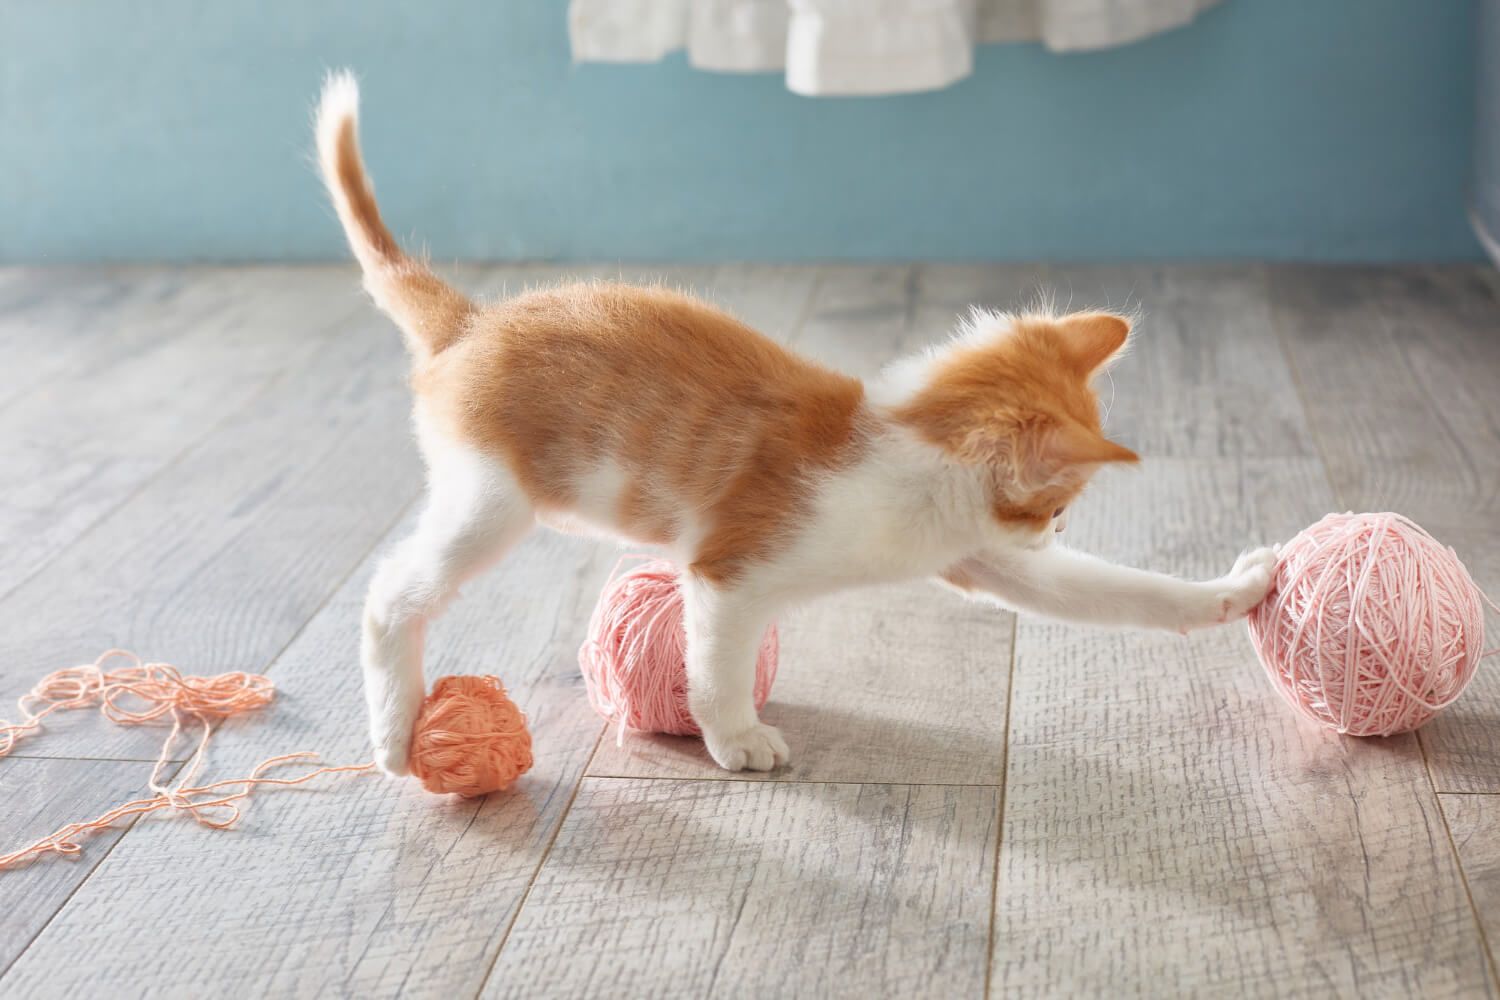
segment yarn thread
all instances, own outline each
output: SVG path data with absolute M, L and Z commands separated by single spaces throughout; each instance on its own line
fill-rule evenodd
M 414 727 L 409 768 L 430 793 L 452 793 L 471 798 L 507 788 L 533 766 L 532 743 L 524 714 L 507 695 L 497 677 L 460 675 L 440 678 L 427 698 Z
M 616 745 L 622 744 L 625 730 L 693 736 L 701 734 L 688 707 L 684 606 L 676 566 L 669 561 L 629 555 L 616 565 L 590 617 L 586 639 L 579 650 L 579 662 L 590 704 L 600 716 L 616 725 Z M 753 701 L 758 711 L 766 703 L 778 668 L 779 638 L 774 624 L 766 629 L 757 657 Z M 622 573 L 620 568 L 633 558 L 639 563 Z
M 1500 611 L 1480 590 L 1457 555 L 1408 518 L 1394 513 L 1329 514 L 1282 547 L 1271 592 L 1247 617 L 1253 645 L 1275 689 L 1300 713 L 1343 734 L 1387 736 L 1415 729 L 1456 700 L 1471 681 L 1480 661 L 1500 650 L 1484 651 L 1484 602 Z
M 263 760 L 247 776 L 196 785 L 214 722 L 260 709 L 272 702 L 276 690 L 269 678 L 255 673 L 231 672 L 209 677 L 185 675 L 166 663 L 145 663 L 128 651 L 113 648 L 100 655 L 92 664 L 62 669 L 47 675 L 17 703 L 25 719 L 15 725 L 0 719 L 0 758 L 10 754 L 21 740 L 39 730 L 43 719 L 58 711 L 97 706 L 104 716 L 121 725 L 143 725 L 170 715 L 172 724 L 148 781 L 152 796 L 123 803 L 91 820 L 69 824 L 31 844 L 0 856 L 0 871 L 47 852 L 74 859 L 82 852 L 81 837 L 103 830 L 124 819 L 164 810 L 190 814 L 201 825 L 217 829 L 232 828 L 242 815 L 239 803 L 260 786 L 297 786 L 325 774 L 372 771 L 374 764 L 323 766 L 292 778 L 266 777 L 268 771 L 287 764 L 316 762 L 319 756 L 308 750 L 279 755 Z M 175 783 L 167 784 L 161 777 L 179 740 L 191 725 L 199 729 L 197 744 Z M 115 660 L 125 660 L 126 666 L 108 667 Z

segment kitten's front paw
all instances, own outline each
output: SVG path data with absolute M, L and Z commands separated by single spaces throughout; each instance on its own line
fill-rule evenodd
M 752 770 L 757 771 L 768 771 L 789 761 L 790 757 L 787 745 L 779 730 L 772 726 L 757 722 L 749 728 L 735 733 L 724 734 L 713 730 L 705 730 L 704 737 L 709 753 L 720 766 L 730 771 Z
M 1240 619 L 1262 601 L 1270 589 L 1278 559 L 1276 549 L 1264 547 L 1245 552 L 1237 560 L 1230 572 L 1218 582 L 1219 622 L 1224 623 Z

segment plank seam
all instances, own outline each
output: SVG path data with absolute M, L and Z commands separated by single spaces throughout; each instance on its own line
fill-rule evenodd
M 473 995 L 476 1000 L 481 996 L 490 979 L 513 930 L 528 901 L 540 872 L 547 862 L 564 826 L 583 784 L 590 777 L 586 774 L 587 764 L 585 760 L 568 799 L 529 878 L 527 886 L 502 934 L 493 956 Z M 601 724 L 593 747 L 590 751 L 588 759 L 592 759 L 608 727 Z
M 988 999 L 992 994 L 992 982 L 998 902 L 998 888 L 1002 848 L 1009 766 L 1011 758 L 1010 747 L 1010 736 L 1015 677 L 1018 654 L 1019 613 L 1014 613 L 1012 618 L 1011 651 L 1007 683 L 1002 759 L 995 833 L 995 847 L 993 857 L 990 915 L 984 974 L 983 996 Z
M 1500 985 L 1500 970 L 1488 940 L 1461 856 L 1456 845 L 1432 768 L 1431 760 L 1421 733 L 1416 732 L 1416 742 L 1431 796 L 1447 837 L 1452 859 L 1467 900 L 1474 925 L 1481 944 L 1492 989 Z M 1303 421 L 1318 453 L 1327 484 L 1337 506 L 1347 506 L 1345 499 L 1334 478 L 1326 447 L 1316 422 L 1311 418 L 1307 392 L 1285 331 L 1278 317 L 1278 312 L 1273 302 L 1268 314 L 1272 327 L 1303 411 Z M 1269 295 L 1269 280 L 1265 284 Z

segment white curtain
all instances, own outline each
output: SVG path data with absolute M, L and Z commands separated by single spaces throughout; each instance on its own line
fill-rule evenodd
M 970 74 L 975 44 L 1038 40 L 1054 51 L 1083 50 L 1122 45 L 1186 23 L 1219 0 L 570 0 L 570 33 L 574 58 L 581 61 L 652 62 L 677 49 L 686 49 L 690 63 L 701 70 L 736 72 L 784 71 L 788 88 L 803 95 L 870 95 L 920 91 L 942 88 Z

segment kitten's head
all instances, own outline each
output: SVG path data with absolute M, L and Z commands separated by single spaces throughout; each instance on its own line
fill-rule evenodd
M 1124 317 L 1107 312 L 1084 312 L 1057 316 L 1041 314 L 1012 315 L 975 311 L 951 343 L 892 369 L 886 382 L 897 394 L 891 409 L 896 418 L 960 462 L 978 467 L 988 474 L 993 487 L 993 515 L 1003 522 L 1042 531 L 1057 526 L 1063 511 L 1103 463 L 1139 461 L 1135 452 L 1104 437 L 1101 427 L 1099 399 L 1092 382 L 1126 348 L 1132 324 Z

